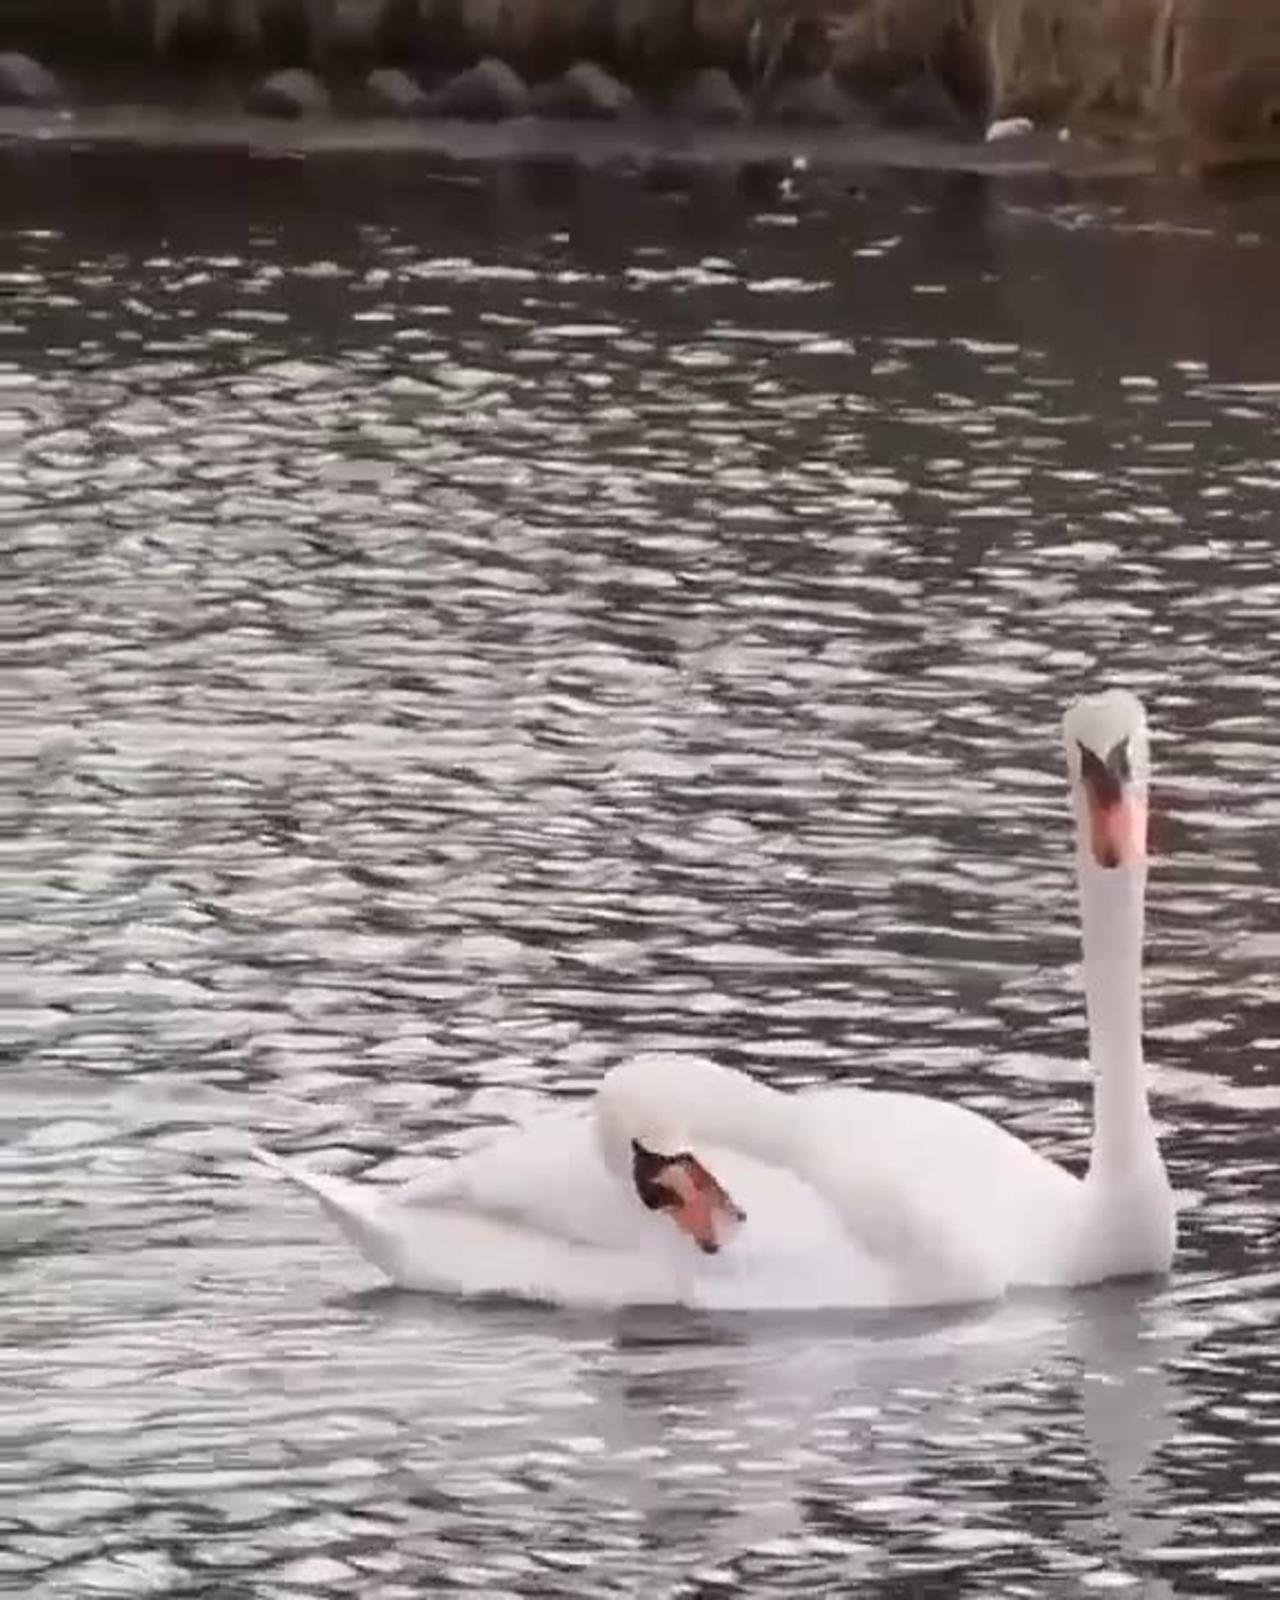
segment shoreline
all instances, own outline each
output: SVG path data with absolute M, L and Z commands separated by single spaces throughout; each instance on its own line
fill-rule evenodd
M 455 118 L 408 120 L 385 117 L 276 120 L 238 111 L 179 112 L 152 107 L 117 105 L 55 111 L 0 109 L 0 149 L 126 148 L 217 153 L 284 159 L 366 156 L 430 155 L 462 164 L 560 160 L 588 167 L 686 165 L 693 171 L 771 166 L 783 171 L 796 166 L 837 173 L 871 169 L 1010 178 L 1057 176 L 1084 180 L 1152 176 L 1161 168 L 1156 151 L 1032 133 L 990 143 L 874 129 L 829 129 L 769 126 L 695 127 L 655 115 L 611 124 L 527 117 L 492 124 Z
M 420 150 L 480 159 L 670 155 L 708 161 L 808 158 L 845 166 L 924 167 L 985 173 L 1190 174 L 1238 165 L 1280 164 L 1280 0 L 900 0 L 481 0 L 135 0 L 0 0 L 0 138 L 249 150 L 269 154 Z M 1017 135 L 994 151 L 985 145 L 993 130 Z

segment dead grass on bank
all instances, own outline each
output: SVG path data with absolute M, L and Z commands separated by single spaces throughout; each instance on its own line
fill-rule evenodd
M 983 0 L 981 21 L 996 101 L 1003 114 L 1060 117 L 1095 113 L 1145 117 L 1156 111 L 1167 88 L 1167 57 L 1172 7 L 1169 0 Z
M 217 61 L 249 68 L 304 63 L 316 66 L 371 59 L 442 67 L 489 52 L 535 72 L 590 54 L 636 77 L 667 77 L 688 66 L 723 65 L 747 80 L 779 62 L 798 35 L 821 37 L 843 74 L 866 78 L 932 67 L 972 106 L 981 102 L 990 113 L 1074 122 L 1109 119 L 1204 140 L 1280 139 L 1280 0 L 0 0 L 0 36 L 34 50 L 51 63 L 100 59 L 132 64 Z

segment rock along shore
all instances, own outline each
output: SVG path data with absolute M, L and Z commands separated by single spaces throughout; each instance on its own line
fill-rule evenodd
M 1280 158 L 1280 0 L 645 0 L 39 0 L 0 0 L 0 127 L 20 137 L 32 115 L 69 112 L 85 137 L 122 136 L 108 109 L 125 104 L 169 112 L 168 127 L 232 128 L 235 118 L 301 124 L 308 148 L 363 138 L 394 123 L 422 124 L 611 125 L 638 138 L 641 127 L 675 123 L 715 146 L 736 130 L 748 143 L 758 129 L 828 145 L 845 138 L 869 154 L 925 139 L 951 151 L 1006 133 L 1021 141 L 1034 130 L 1065 130 L 1088 142 L 1173 151 L 1195 164 Z M 368 125 L 364 136 L 323 131 L 353 122 Z M 1057 166 L 1041 140 L 1034 161 Z M 486 141 L 505 149 L 511 135 Z

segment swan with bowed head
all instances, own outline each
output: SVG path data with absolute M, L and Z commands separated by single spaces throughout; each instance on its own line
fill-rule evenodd
M 396 1189 L 346 1181 L 256 1150 L 254 1154 L 313 1196 L 359 1251 L 403 1288 L 459 1295 L 500 1294 L 576 1305 L 678 1304 L 723 1309 L 918 1306 L 986 1300 L 1020 1286 L 1069 1288 L 1168 1270 L 1175 1250 L 1176 1207 L 1150 1113 L 1142 1048 L 1141 981 L 1146 859 L 1147 728 L 1143 707 L 1131 693 L 1115 690 L 1076 702 L 1063 721 L 1075 823 L 1084 978 L 1094 1093 L 1092 1149 L 1086 1174 L 1078 1178 L 989 1119 L 956 1103 L 909 1093 L 834 1086 L 784 1093 L 737 1071 L 691 1056 L 642 1054 L 606 1073 L 589 1107 L 553 1110 Z

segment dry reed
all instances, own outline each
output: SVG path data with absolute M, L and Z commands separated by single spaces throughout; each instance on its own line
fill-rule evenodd
M 822 36 L 839 72 L 856 77 L 933 70 L 990 113 L 1069 121 L 1125 122 L 1207 138 L 1280 138 L 1280 0 L 0 0 L 0 38 L 33 50 L 54 65 L 95 62 L 237 63 L 248 69 L 293 64 L 327 67 L 346 60 L 396 62 L 429 71 L 486 54 L 501 56 L 524 70 L 550 70 L 582 55 L 595 56 L 636 77 L 667 78 L 693 66 L 722 65 L 748 79 L 779 58 L 800 29 Z

